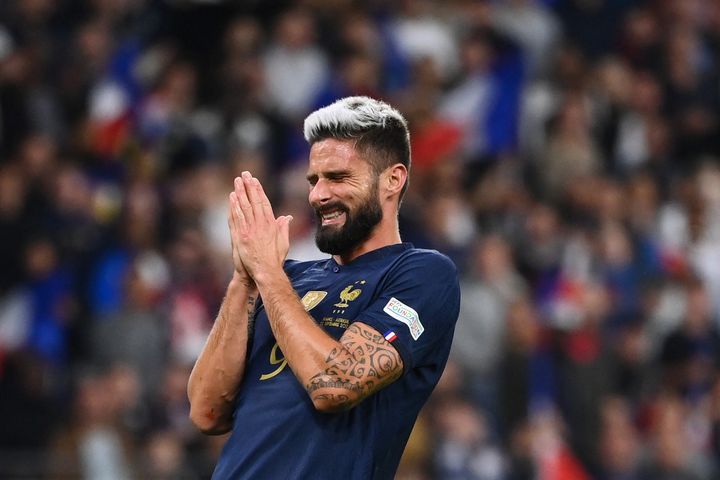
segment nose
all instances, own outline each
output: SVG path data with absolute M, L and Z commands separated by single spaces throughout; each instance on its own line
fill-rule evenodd
M 309 202 L 311 206 L 317 206 L 322 205 L 326 203 L 330 200 L 331 196 L 331 192 L 328 184 L 324 179 L 320 179 L 310 188 L 309 197 Z

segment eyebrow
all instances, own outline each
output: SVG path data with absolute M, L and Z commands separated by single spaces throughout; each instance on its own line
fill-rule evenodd
M 330 179 L 339 179 L 347 177 L 351 175 L 351 171 L 346 169 L 342 170 L 334 170 L 321 173 L 323 177 Z M 306 176 L 307 181 L 311 182 L 318 179 L 320 175 L 317 173 L 308 173 Z

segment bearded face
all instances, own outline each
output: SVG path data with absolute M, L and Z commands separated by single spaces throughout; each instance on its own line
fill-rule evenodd
M 383 215 L 378 196 L 378 179 L 375 178 L 367 195 L 357 206 L 352 207 L 340 201 L 335 201 L 315 209 L 319 221 L 316 234 L 316 244 L 321 251 L 333 255 L 341 255 L 352 251 L 367 240 L 375 227 L 382 219 Z M 333 219 L 344 217 L 344 223 L 332 223 Z

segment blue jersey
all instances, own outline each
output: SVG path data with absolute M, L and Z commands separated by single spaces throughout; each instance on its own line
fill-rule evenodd
M 346 265 L 339 265 L 333 259 L 310 262 L 286 262 L 285 270 L 307 311 L 324 330 L 338 340 L 352 322 L 359 321 L 371 326 L 391 342 L 403 360 L 404 370 L 402 377 L 346 412 L 322 413 L 317 411 L 304 387 L 293 374 L 274 338 L 264 308 L 258 307 L 245 374 L 236 402 L 233 431 L 224 448 L 213 477 L 217 479 L 392 479 L 419 411 L 439 379 L 446 363 L 458 314 L 460 297 L 457 270 L 449 259 L 436 251 L 417 249 L 410 244 L 395 244 L 365 254 Z

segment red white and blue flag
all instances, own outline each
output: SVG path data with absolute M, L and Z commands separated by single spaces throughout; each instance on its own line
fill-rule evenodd
M 392 342 L 397 339 L 397 336 L 395 332 L 391 330 L 389 330 L 384 334 L 384 338 L 389 342 Z

